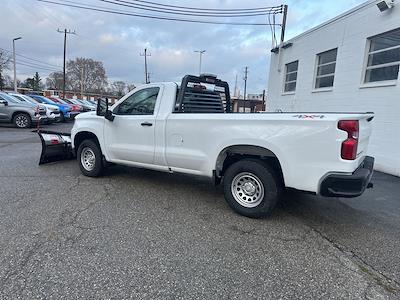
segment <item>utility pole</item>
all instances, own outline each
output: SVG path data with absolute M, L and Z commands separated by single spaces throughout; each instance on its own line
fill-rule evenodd
M 146 84 L 150 83 L 149 80 L 149 74 L 147 70 L 147 57 L 152 55 L 147 53 L 147 48 L 145 48 L 144 51 L 144 53 L 141 53 L 140 56 L 144 56 L 144 60 L 145 74 L 145 82 Z
M 82 65 L 81 72 L 81 98 L 83 101 L 83 89 L 84 73 L 84 65 Z
M 247 86 L 248 72 L 248 68 L 246 65 L 244 73 L 244 111 L 245 113 L 246 105 L 246 100 Z
M 266 92 L 264 88 L 262 96 L 262 107 L 263 111 L 266 111 L 266 98 L 265 100 Z
M 288 10 L 288 5 L 283 5 L 283 16 L 281 32 L 281 44 L 283 44 L 284 40 L 285 33 L 286 27 L 287 14 Z
M 207 51 L 205 50 L 196 50 L 193 52 L 199 53 L 199 76 L 201 75 L 202 65 L 202 55 Z
M 285 34 L 286 28 L 287 15 L 288 9 L 288 5 L 283 5 L 283 15 L 281 31 L 281 38 L 279 47 L 278 60 L 278 72 L 281 72 L 281 54 L 284 41 Z
M 66 80 L 66 48 L 67 34 L 76 34 L 74 30 L 73 32 L 70 30 L 64 29 L 63 31 L 59 29 L 57 29 L 57 32 L 60 33 L 64 33 L 64 45 L 63 62 L 63 98 L 65 98 Z
M 235 81 L 234 96 L 235 98 L 237 95 L 237 83 L 238 75 L 236 72 Z
M 16 60 L 15 45 L 15 41 L 20 39 L 23 37 L 18 37 L 13 39 L 13 58 L 14 74 L 14 91 L 17 92 L 17 86 L 16 69 Z

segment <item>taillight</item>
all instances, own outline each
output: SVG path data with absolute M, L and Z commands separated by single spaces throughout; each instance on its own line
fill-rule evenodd
M 352 160 L 356 159 L 357 153 L 358 142 L 359 134 L 359 121 L 357 120 L 341 120 L 338 124 L 338 128 L 341 130 L 346 131 L 348 134 L 348 138 L 344 141 L 343 141 L 341 149 L 341 155 L 342 159 L 348 160 Z

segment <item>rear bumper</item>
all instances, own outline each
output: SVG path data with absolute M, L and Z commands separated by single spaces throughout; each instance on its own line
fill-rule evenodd
M 370 181 L 373 173 L 374 159 L 373 157 L 367 156 L 356 170 L 350 175 L 346 174 L 328 174 L 322 181 L 320 185 L 320 195 L 327 197 L 343 197 L 348 198 L 360 196 L 370 185 Z

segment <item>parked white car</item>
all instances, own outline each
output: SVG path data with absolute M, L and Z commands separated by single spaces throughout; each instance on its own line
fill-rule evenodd
M 178 172 L 213 178 L 216 184 L 223 180 L 225 198 L 231 207 L 240 214 L 251 217 L 262 217 L 271 212 L 285 187 L 327 196 L 355 197 L 361 195 L 370 184 L 375 159 L 366 155 L 371 128 L 372 113 L 231 113 L 230 94 L 228 84 L 211 76 L 198 77 L 186 75 L 180 87 L 175 83 L 161 83 L 147 84 L 136 88 L 109 108 L 107 102 L 99 102 L 97 111 L 80 114 L 76 119 L 70 137 L 53 134 L 43 139 L 51 139 L 53 145 L 71 142 L 72 149 L 76 154 L 82 173 L 87 176 L 99 176 L 106 162 L 173 173 Z
M 38 102 L 38 101 L 33 98 L 29 97 L 29 96 L 18 93 L 13 92 L 9 92 L 7 93 L 15 97 L 21 101 L 42 106 L 46 108 L 46 112 L 47 120 L 48 123 L 59 122 L 61 118 L 59 108 L 55 105 L 47 104 Z

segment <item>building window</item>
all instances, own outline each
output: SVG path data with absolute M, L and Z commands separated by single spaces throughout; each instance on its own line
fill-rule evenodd
M 334 77 L 336 64 L 337 52 L 337 48 L 332 50 L 321 53 L 317 55 L 317 64 L 315 80 L 315 89 L 326 88 L 332 87 L 334 82 Z
M 285 82 L 284 87 L 284 92 L 294 92 L 296 89 L 297 76 L 298 68 L 298 61 L 296 61 L 286 64 Z
M 366 70 L 365 71 L 365 83 L 390 80 L 397 80 L 399 71 L 400 59 L 400 29 L 396 29 L 396 30 L 389 32 L 370 38 L 369 39 L 369 47 Z

